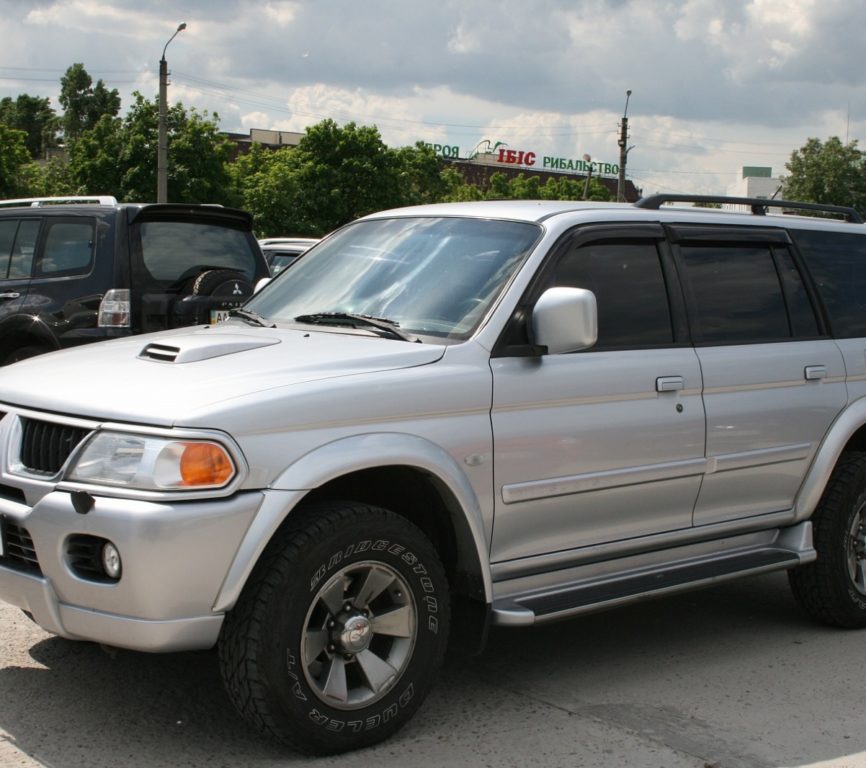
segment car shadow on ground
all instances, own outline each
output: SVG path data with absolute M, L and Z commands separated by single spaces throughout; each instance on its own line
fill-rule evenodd
M 844 708 L 840 695 L 860 698 L 850 681 L 850 652 L 866 639 L 863 634 L 818 627 L 807 620 L 788 595 L 783 574 L 747 580 L 528 630 L 494 630 L 484 655 L 470 659 L 456 652 L 447 658 L 439 684 L 414 720 L 392 740 L 362 753 L 318 760 L 298 756 L 252 730 L 237 716 L 222 688 L 215 652 L 156 655 L 110 650 L 40 634 L 28 652 L 34 664 L 0 667 L 0 725 L 17 749 L 44 765 L 65 768 L 204 766 L 349 765 L 374 759 L 382 765 L 461 764 L 443 759 L 448 749 L 492 756 L 522 734 L 541 732 L 553 712 L 574 724 L 584 720 L 628 734 L 701 761 L 756 768 L 802 765 L 866 752 L 858 706 L 850 721 L 827 723 L 829 700 Z M 578 766 L 580 745 L 567 744 Z M 558 730 L 567 742 L 570 731 Z

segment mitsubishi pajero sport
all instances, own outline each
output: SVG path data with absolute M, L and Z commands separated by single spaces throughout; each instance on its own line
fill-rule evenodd
M 0 365 L 62 348 L 105 339 L 215 321 L 250 297 L 257 282 L 270 274 L 252 231 L 251 214 L 219 206 L 187 204 L 121 204 L 111 196 L 91 197 L 35 198 L 0 201 Z
M 744 212 L 664 205 L 706 198 L 658 196 L 633 204 L 513 201 L 439 205 L 381 212 L 342 227 L 220 323 L 115 340 L 17 362 L 0 372 L 0 598 L 26 611 L 51 634 L 132 649 L 163 652 L 217 647 L 228 694 L 248 721 L 300 751 L 338 752 L 372 744 L 392 734 L 412 716 L 435 681 L 448 640 L 479 647 L 488 625 L 531 626 L 727 579 L 784 569 L 806 614 L 839 627 L 866 627 L 866 229 L 854 210 L 748 198 L 718 201 L 746 207 Z

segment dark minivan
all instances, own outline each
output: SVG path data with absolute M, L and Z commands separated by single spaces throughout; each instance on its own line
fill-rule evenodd
M 257 282 L 270 273 L 252 230 L 252 216 L 247 212 L 215 205 L 118 203 L 112 196 L 0 200 L 0 366 L 39 354 L 98 340 L 189 325 L 216 323 L 251 295 Z

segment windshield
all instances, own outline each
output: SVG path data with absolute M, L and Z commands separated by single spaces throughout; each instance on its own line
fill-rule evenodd
M 539 227 L 530 223 L 462 218 L 425 218 L 363 220 L 340 230 L 307 254 L 245 306 L 270 320 L 289 322 L 297 318 L 324 313 L 346 313 L 395 321 L 404 332 L 464 340 L 473 332 L 541 233 Z

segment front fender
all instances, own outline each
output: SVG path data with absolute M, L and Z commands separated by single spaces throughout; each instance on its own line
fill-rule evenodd
M 243 540 L 214 607 L 216 611 L 227 611 L 236 601 L 256 562 L 283 521 L 310 491 L 338 478 L 361 470 L 393 466 L 409 467 L 426 471 L 437 479 L 450 497 L 448 505 L 456 532 L 461 558 L 470 558 L 482 582 L 486 602 L 492 602 L 492 582 L 489 565 L 488 546 L 481 504 L 468 478 L 460 466 L 448 452 L 430 441 L 414 435 L 399 433 L 372 433 L 344 438 L 322 446 L 305 455 L 288 467 L 265 492 L 265 500 Z

